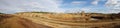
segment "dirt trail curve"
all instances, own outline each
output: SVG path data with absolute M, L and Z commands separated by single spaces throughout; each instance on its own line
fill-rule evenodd
M 0 14 L 0 28 L 53 28 L 45 25 L 35 23 L 30 20 L 29 20 L 25 18 L 19 17 L 14 15 L 6 14 Z
M 53 20 L 55 19 L 50 18 L 47 16 L 45 15 L 47 14 L 35 13 L 21 13 L 19 14 L 15 14 L 15 15 L 26 18 L 30 20 L 31 20 L 36 23 L 45 25 L 50 26 L 56 28 L 113 28 L 117 25 L 120 25 L 120 21 L 118 20 L 119 21 L 114 21 L 110 22 L 112 21 L 107 22 L 103 22 L 91 23 L 80 23 L 72 22 L 68 22 L 57 20 Z

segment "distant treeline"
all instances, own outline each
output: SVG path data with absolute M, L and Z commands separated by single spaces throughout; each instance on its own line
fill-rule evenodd
M 31 12 L 34 13 L 50 13 L 48 12 Z
M 119 18 L 120 20 L 120 13 L 116 14 L 112 14 L 110 15 L 114 18 Z
M 31 12 L 34 13 L 43 13 L 48 14 L 46 13 L 53 14 L 53 12 Z
M 2 13 L 0 13 L 0 14 L 4 14 Z
M 53 12 L 19 12 L 22 13 L 41 13 L 45 14 L 50 13 L 48 14 L 53 14 Z

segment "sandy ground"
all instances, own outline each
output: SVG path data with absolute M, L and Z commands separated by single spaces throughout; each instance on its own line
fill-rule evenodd
M 51 27 L 40 24 L 35 23 L 30 20 L 28 20 L 24 18 L 19 17 L 12 15 L 4 14 L 6 15 L 0 15 L 0 28 L 53 28 Z

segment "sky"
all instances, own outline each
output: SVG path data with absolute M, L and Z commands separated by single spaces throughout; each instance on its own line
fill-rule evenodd
M 63 13 L 75 13 L 79 12 L 84 11 L 87 13 L 119 13 L 120 11 L 120 0 L 0 0 L 0 12 L 5 13 L 9 13 L 7 14 L 11 13 L 22 12 L 50 12 Z

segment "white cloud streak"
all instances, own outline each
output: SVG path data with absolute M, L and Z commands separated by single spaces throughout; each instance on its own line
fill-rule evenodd
M 71 4 L 76 5 L 85 4 L 87 2 L 83 1 L 74 1 L 72 2 L 71 3 Z
M 95 0 L 90 4 L 97 5 L 99 4 L 97 3 L 101 0 Z
M 68 9 L 67 9 L 65 13 L 77 13 L 83 11 L 88 12 L 92 11 L 90 9 L 92 8 L 70 8 Z
M 110 8 L 109 13 L 119 13 L 120 11 L 120 0 L 108 0 L 105 5 L 105 6 Z
M 51 12 L 71 12 L 75 13 L 73 12 L 85 11 L 89 12 L 93 10 L 89 10 L 92 8 L 78 8 L 80 7 L 76 8 L 70 8 L 69 10 L 60 8 L 59 7 L 63 1 L 61 0 L 0 0 L 0 12 L 7 13 L 13 13 L 18 12 L 22 12 L 29 11 L 27 12 L 32 11 L 38 11 Z M 112 8 L 105 13 L 116 13 L 120 12 L 120 0 L 108 0 L 105 5 L 106 6 L 109 8 L 110 7 Z M 87 2 L 81 1 L 74 1 L 70 4 L 79 5 L 84 4 Z M 97 5 L 98 5 L 98 3 L 100 0 L 95 0 L 90 4 Z M 103 1 L 105 0 L 102 0 Z
M 59 3 L 58 0 L 0 0 L 0 12 L 10 13 L 8 11 L 22 12 L 25 11 L 39 11 L 52 12 L 62 12 L 64 11 L 60 10 L 59 5 L 61 1 Z M 2 8 L 2 12 L 1 10 Z M 57 1 L 57 2 L 56 3 L 56 1 Z M 3 10 L 4 9 L 6 10 Z

